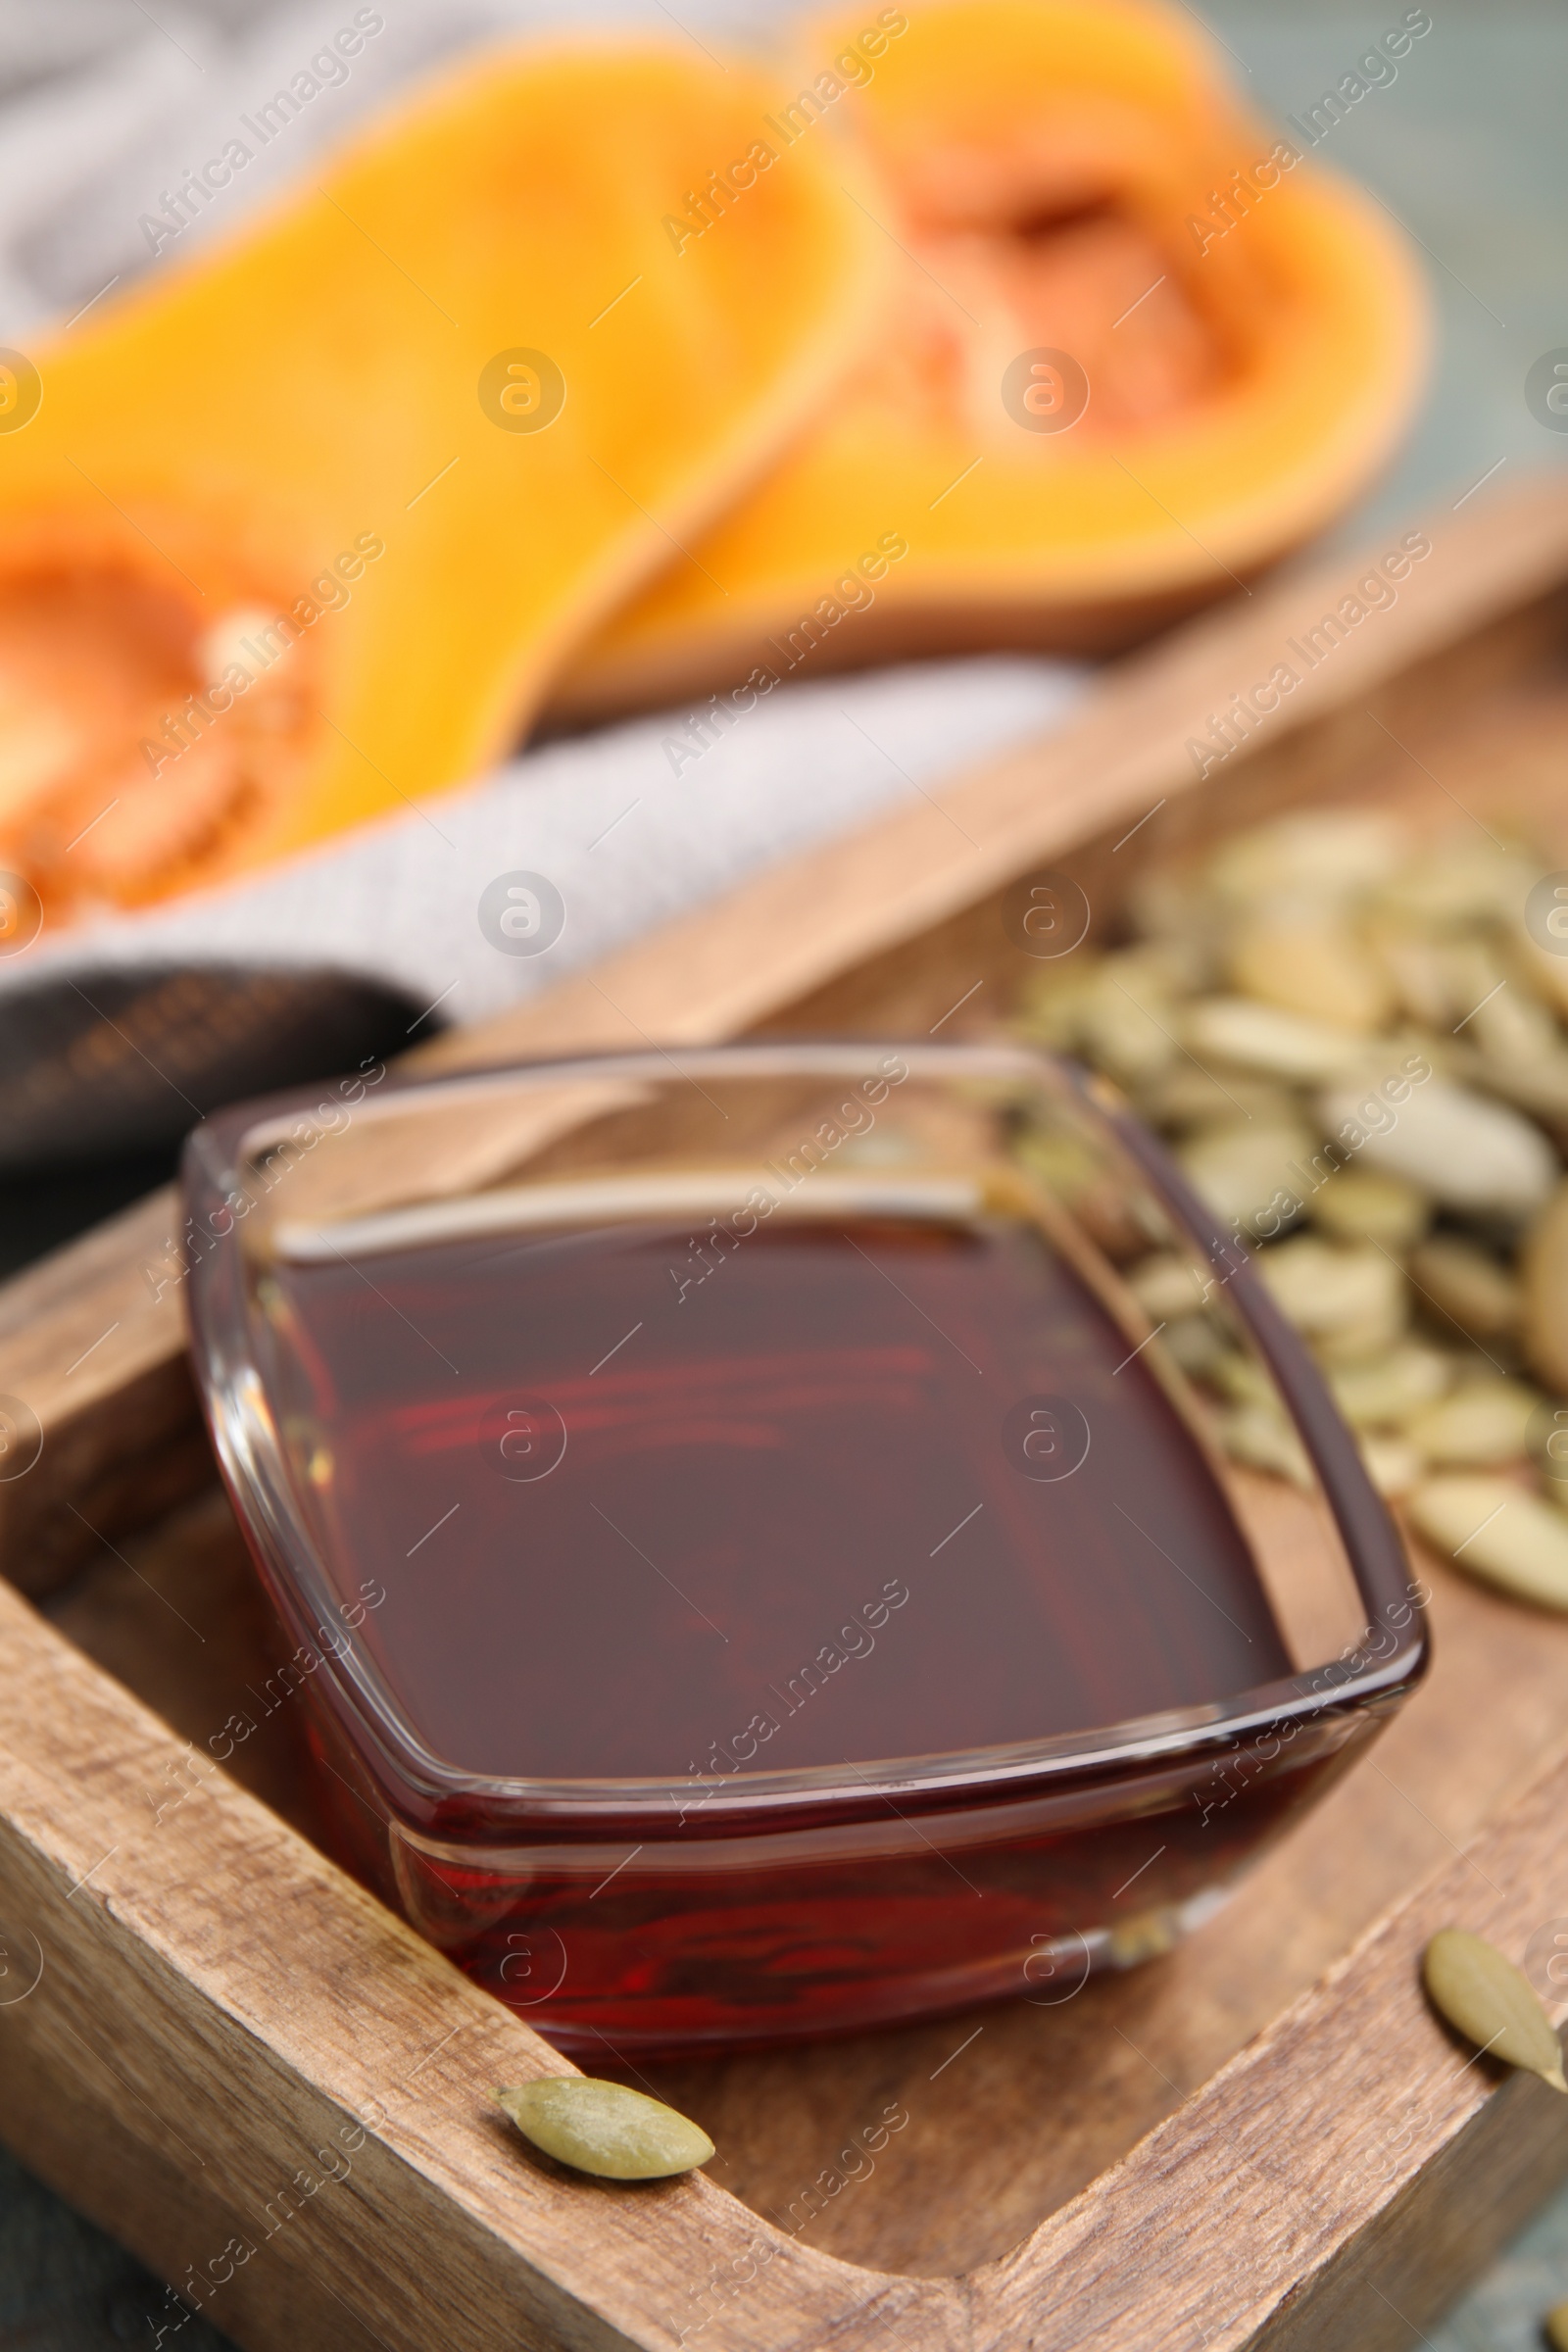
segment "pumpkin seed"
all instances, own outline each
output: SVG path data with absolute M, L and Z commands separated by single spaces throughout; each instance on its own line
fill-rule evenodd
M 1402 1269 L 1376 1247 L 1339 1244 L 1305 1233 L 1260 1253 L 1255 1263 L 1274 1299 L 1291 1322 L 1308 1337 L 1317 1338 L 1347 1329 L 1359 1333 L 1375 1328 L 1385 1331 L 1387 1347 L 1402 1328 L 1407 1310 L 1407 1289 Z
M 1218 1367 L 1231 1353 L 1224 1339 L 1207 1316 L 1200 1312 L 1180 1316 L 1168 1322 L 1161 1338 L 1165 1349 L 1178 1366 L 1191 1377 L 1212 1379 L 1217 1376 Z
M 1175 999 L 1190 986 L 1191 960 L 1169 943 L 1148 943 L 1104 956 L 1076 958 L 1058 970 L 1045 970 L 1034 979 L 1020 1000 L 1017 1016 L 1022 1033 L 1056 1050 L 1080 1054 L 1102 1064 L 1123 1083 L 1154 1078 L 1177 1054 Z
M 1450 1385 L 1453 1375 L 1453 1360 L 1437 1349 L 1409 1340 L 1385 1354 L 1333 1371 L 1329 1384 L 1340 1410 L 1352 1427 L 1360 1429 L 1399 1423 L 1436 1401 Z
M 1446 1205 L 1462 1211 L 1525 1216 L 1546 1200 L 1560 1172 L 1556 1156 L 1539 1129 L 1515 1110 L 1436 1075 L 1417 1085 L 1396 1108 L 1379 1098 L 1368 1117 L 1362 1113 L 1374 1099 L 1349 1089 L 1331 1089 L 1319 1102 L 1325 1128 L 1362 1152 L 1367 1163 L 1406 1177 Z
M 1441 1033 L 1451 1034 L 1452 1024 L 1476 1000 L 1472 995 L 1467 1004 L 1454 1005 L 1454 973 L 1446 944 L 1399 923 L 1375 920 L 1368 927 L 1369 941 L 1391 982 L 1403 1011 L 1416 1021 Z
M 1232 904 L 1247 906 L 1265 899 L 1337 896 L 1362 891 L 1392 875 L 1407 850 L 1407 838 L 1397 820 L 1378 811 L 1303 810 L 1229 837 L 1209 860 L 1208 879 L 1212 888 Z
M 1190 1260 L 1173 1252 L 1155 1252 L 1126 1271 L 1125 1279 L 1138 1301 L 1152 1321 L 1170 1322 L 1197 1312 L 1208 1284 Z
M 1152 992 L 1145 981 L 1137 995 L 1124 983 L 1120 985 L 1107 967 L 1102 984 L 1087 992 L 1078 1008 L 1076 1048 L 1083 1055 L 1125 1086 L 1155 1077 L 1175 1059 L 1180 1050 L 1173 1025 L 1176 1015 L 1168 1000 Z
M 1428 1197 L 1406 1178 L 1382 1170 L 1350 1167 L 1339 1170 L 1311 1194 L 1306 1204 L 1314 1221 L 1337 1239 L 1371 1242 L 1399 1253 L 1421 1239 L 1431 1222 L 1432 1210 Z
M 1077 1051 L 1081 1008 L 1098 976 L 1099 960 L 1087 957 L 1064 962 L 1060 968 L 1049 967 L 1033 977 L 1020 997 L 1015 1015 L 1019 1032 L 1030 1039 L 1059 1052 Z
M 1105 977 L 1118 979 L 1141 1004 L 1153 1004 L 1156 999 L 1191 994 L 1206 984 L 1206 976 L 1212 968 L 1212 953 L 1190 939 L 1170 937 L 1142 941 L 1106 956 L 1100 968 Z
M 1410 1277 L 1427 1302 L 1470 1336 L 1484 1340 L 1502 1336 L 1517 1327 L 1522 1309 L 1519 1280 L 1492 1254 L 1460 1237 L 1439 1234 L 1415 1249 L 1409 1260 Z
M 1408 934 L 1396 944 L 1383 933 L 1385 954 L 1392 948 L 1396 970 L 1402 964 L 1406 981 L 1415 980 L 1414 994 L 1424 1001 L 1416 1016 L 1446 1038 L 1454 1035 L 1454 1024 L 1464 1020 L 1462 1035 L 1468 1045 L 1475 1042 L 1476 1026 L 1504 978 L 1488 945 L 1476 936 L 1433 936 L 1429 931 L 1414 942 Z M 1419 960 L 1412 961 L 1411 950 L 1416 948 Z
M 1196 1131 L 1179 1147 L 1176 1155 L 1191 1184 L 1224 1226 L 1239 1224 L 1250 1231 L 1257 1221 L 1294 1217 L 1304 1186 L 1292 1172 L 1292 1163 L 1309 1158 L 1316 1140 L 1303 1123 L 1254 1124 L 1227 1123 Z
M 1453 1473 L 1427 1478 L 1410 1493 L 1405 1505 L 1418 1532 L 1465 1570 L 1522 1599 L 1568 1611 L 1568 1515 L 1508 1478 Z
M 1214 1388 L 1232 1401 L 1242 1405 L 1261 1404 L 1269 1408 L 1278 1419 L 1284 1417 L 1277 1388 L 1258 1358 L 1239 1352 L 1222 1345 L 1222 1350 L 1205 1368 Z
M 1499 1464 L 1522 1458 L 1527 1452 L 1532 1423 L 1544 1399 L 1524 1383 L 1505 1379 L 1467 1380 L 1444 1397 L 1412 1416 L 1406 1425 L 1406 1436 L 1429 1462 L 1476 1466 Z
M 1527 1979 L 1497 1947 L 1476 1934 L 1456 1928 L 1439 1931 L 1427 1943 L 1421 1968 L 1427 1994 L 1441 2014 L 1470 2040 L 1510 2065 L 1536 2074 L 1556 2089 L 1568 2092 L 1558 2036 L 1542 2002 Z
M 1516 921 L 1529 891 L 1541 872 L 1539 861 L 1503 845 L 1486 849 L 1467 831 L 1437 843 L 1394 872 L 1378 893 L 1380 904 L 1413 921 L 1438 930 L 1455 930 L 1478 920 L 1496 919 Z
M 1479 995 L 1471 1002 L 1476 1005 L 1465 1032 L 1489 1062 L 1526 1067 L 1553 1057 L 1560 1052 L 1561 1035 L 1556 1023 L 1543 1004 L 1506 983 L 1506 975 L 1494 981 L 1495 965 L 1489 971 L 1478 971 L 1477 976 L 1492 993 L 1482 1002 Z
M 1560 1508 L 1568 1510 L 1568 1403 L 1550 1400 L 1541 1408 L 1532 1432 L 1532 1448 L 1542 1475 L 1544 1492 Z
M 1161 1074 L 1145 1082 L 1137 1091 L 1138 1107 L 1144 1116 L 1162 1128 L 1183 1130 L 1219 1125 L 1253 1122 L 1272 1128 L 1297 1126 L 1300 1116 L 1293 1092 L 1278 1082 L 1228 1072 L 1224 1080 L 1183 1056 Z
M 595 2177 L 619 2180 L 659 2179 L 684 2173 L 709 2161 L 716 2153 L 712 2142 L 700 2128 L 662 2102 L 619 2084 L 580 2076 L 546 2077 L 521 2085 L 499 2088 L 495 2096 L 523 2136 L 557 2160 Z
M 1175 945 L 1186 951 L 1206 948 L 1212 931 L 1212 911 L 1193 879 L 1168 865 L 1151 863 L 1130 882 L 1124 904 L 1133 928 L 1141 938 Z
M 1461 1068 L 1462 1056 L 1455 1059 L 1452 1075 L 1473 1077 L 1475 1084 L 1525 1111 L 1559 1136 L 1568 1122 L 1568 1054 L 1556 1049 L 1530 1060 L 1488 1059 L 1478 1054 L 1473 1056 L 1474 1070 Z
M 1258 1073 L 1305 1083 L 1322 1083 L 1348 1075 L 1363 1065 L 1367 1043 L 1347 1029 L 1243 997 L 1213 997 L 1198 1001 L 1187 1008 L 1183 1025 L 1185 1041 L 1196 1054 L 1213 1057 Z
M 1384 1357 L 1400 1336 L 1401 1323 L 1383 1313 L 1373 1314 L 1315 1334 L 1311 1343 L 1316 1357 L 1324 1370 L 1352 1369 Z M 1401 1298 L 1398 1303 L 1402 1314 L 1405 1302 Z
M 1013 1143 L 1011 1156 L 1028 1175 L 1061 1200 L 1100 1247 L 1117 1263 L 1148 1250 L 1150 1235 L 1140 1229 L 1140 1202 L 1084 1136 L 1058 1127 L 1024 1132 Z
M 1250 1402 L 1237 1406 L 1220 1417 L 1219 1432 L 1222 1445 L 1233 1458 L 1247 1466 L 1283 1475 L 1304 1492 L 1311 1493 L 1316 1485 L 1312 1467 L 1299 1438 L 1276 1408 L 1262 1402 Z
M 1516 952 L 1519 970 L 1534 988 L 1537 995 L 1562 1017 L 1568 1018 L 1568 959 L 1544 950 L 1526 933 L 1517 905 L 1512 912 L 1518 925 Z
M 1568 1395 L 1568 1183 L 1558 1188 L 1535 1221 L 1527 1237 L 1521 1261 L 1524 1295 L 1521 1340 L 1531 1367 L 1556 1392 Z
M 1421 1478 L 1424 1466 L 1421 1456 L 1412 1445 L 1401 1438 L 1371 1434 L 1360 1439 L 1360 1449 L 1364 1465 L 1375 1488 L 1387 1498 L 1405 1494 Z
M 1363 1034 L 1381 1027 L 1393 1012 L 1393 993 L 1383 972 L 1348 929 L 1315 911 L 1245 922 L 1232 938 L 1228 961 L 1230 979 L 1238 991 L 1263 1004 Z

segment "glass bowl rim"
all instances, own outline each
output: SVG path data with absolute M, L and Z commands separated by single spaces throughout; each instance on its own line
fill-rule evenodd
M 1223 1234 L 1155 1134 L 1140 1121 L 1112 1083 L 1064 1055 L 1023 1043 L 828 1038 L 522 1056 L 446 1073 L 382 1066 L 388 1089 L 354 1105 L 356 1118 L 393 1116 L 411 1094 L 455 1102 L 549 1081 L 685 1077 L 689 1066 L 713 1077 L 776 1074 L 865 1076 L 867 1054 L 897 1055 L 910 1076 L 1026 1077 L 1065 1094 L 1132 1158 L 1189 1241 L 1215 1265 L 1308 1453 L 1367 1613 L 1366 1642 L 1334 1660 L 1217 1700 L 1029 1741 L 856 1764 L 762 1770 L 698 1780 L 584 1778 L 554 1780 L 485 1774 L 456 1765 L 425 1745 L 375 1665 L 352 1640 L 318 1662 L 357 1746 L 377 1749 L 393 1777 L 440 1809 L 485 1807 L 543 1826 L 637 1818 L 650 1836 L 680 1816 L 683 1795 L 738 1828 L 755 1813 L 843 1816 L 894 1790 L 932 1809 L 1080 1776 L 1101 1777 L 1186 1752 L 1195 1760 L 1279 1727 L 1396 1703 L 1428 1663 L 1424 1590 L 1412 1576 L 1399 1537 L 1313 1361 L 1272 1298 L 1249 1252 Z M 238 1160 L 286 1139 L 324 1091 L 320 1082 L 217 1111 L 187 1137 L 181 1167 L 188 1238 L 204 1209 L 214 1247 L 190 1248 L 187 1319 L 199 1389 L 221 1468 L 252 1547 L 265 1554 L 267 1586 L 285 1623 L 301 1629 L 311 1608 L 319 1632 L 340 1603 L 280 1475 L 270 1493 L 225 1423 L 220 1401 L 220 1329 L 248 1334 L 242 1286 L 234 1282 L 236 1218 L 219 1235 L 211 1220 L 239 1181 Z

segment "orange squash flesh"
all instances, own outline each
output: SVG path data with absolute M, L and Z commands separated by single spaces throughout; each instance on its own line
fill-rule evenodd
M 773 85 L 672 43 L 553 45 L 482 58 L 383 126 L 267 220 L 186 267 L 170 261 L 33 360 L 43 399 L 28 417 L 24 373 L 0 373 L 0 864 L 39 890 L 52 920 L 214 880 L 473 775 L 514 744 L 567 651 L 719 510 L 823 398 L 856 345 L 883 266 L 876 236 L 820 145 L 766 173 L 715 232 L 680 252 L 661 223 L 694 182 L 752 139 Z
M 1402 242 L 1379 209 L 1239 111 L 1188 22 L 1139 0 L 939 0 L 919 9 L 840 106 L 876 172 L 881 223 L 906 250 L 898 325 L 799 445 L 695 550 L 701 565 L 672 566 L 575 660 L 552 701 L 579 715 L 793 668 L 986 644 L 1085 650 L 1124 641 L 1157 618 L 1221 593 L 1319 528 L 1365 486 L 1406 422 L 1425 356 L 1425 300 Z M 1003 398 L 1008 365 L 1040 350 L 1067 353 L 1088 379 L 1088 404 L 1065 430 L 1038 429 Z M 1047 411 L 1065 386 L 1049 362 L 1034 401 Z M 809 45 L 817 59 L 843 47 L 843 26 Z

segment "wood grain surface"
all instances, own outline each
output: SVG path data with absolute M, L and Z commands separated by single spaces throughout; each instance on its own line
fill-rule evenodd
M 1435 1673 L 1376 1749 L 1177 1953 L 1049 2008 L 1021 2003 L 807 2050 L 643 2067 L 642 2076 L 708 2123 L 720 2146 L 710 2180 L 611 2191 L 531 2159 L 494 2115 L 491 2086 L 564 2063 L 318 1855 L 294 1721 L 281 1701 L 222 1772 L 209 1755 L 241 1691 L 267 1698 L 270 1634 L 193 1429 L 180 1350 L 177 1232 L 161 1197 L 0 1291 L 0 1389 L 31 1401 L 46 1431 L 37 1471 L 0 1490 L 0 1558 L 53 1620 L 0 1588 L 0 2130 L 37 2169 L 176 2280 L 195 2263 L 213 2323 L 247 2344 L 759 2346 L 1159 2346 L 1378 2347 L 1406 2342 L 1568 2168 L 1568 2102 L 1459 2051 L 1419 1998 L 1415 1957 L 1432 1927 L 1458 1920 L 1515 1950 L 1568 1906 L 1559 1824 L 1568 1788 L 1568 1630 L 1434 1568 Z M 1406 801 L 1428 821 L 1565 823 L 1558 584 L 1568 573 L 1568 494 L 1556 486 L 1432 525 L 1432 560 L 1307 681 L 1273 732 L 1197 786 L 1185 739 L 1356 575 L 1353 564 L 1264 591 L 1117 667 L 1073 727 L 759 883 L 498 1023 L 422 1051 L 428 1068 L 584 1046 L 689 1042 L 768 1026 L 922 1032 L 980 982 L 945 1035 L 995 1020 L 1022 974 L 1003 918 L 1015 877 L 1047 861 L 1078 877 L 1103 928 L 1130 874 L 1261 809 L 1303 797 Z M 849 2136 L 896 2100 L 909 2118 L 859 2179 L 846 2179 Z
M 664 2096 L 702 2122 L 721 2151 L 710 2175 L 760 2215 L 798 2227 L 804 2192 L 827 2176 L 801 2234 L 803 2242 L 869 2267 L 933 2278 L 970 2270 L 1008 2251 L 1180 2104 L 1352 1944 L 1385 1908 L 1391 1888 L 1408 1888 L 1476 1838 L 1568 1734 L 1568 1622 L 1544 1618 L 1423 1558 L 1437 1643 L 1432 1673 L 1369 1757 L 1245 1881 L 1227 1909 L 1166 1958 L 1135 1972 L 1096 1979 L 1060 2007 L 1018 2002 L 914 2027 L 775 2052 L 620 2066 L 608 2047 L 600 2070 Z M 269 1691 L 275 1638 L 223 1495 L 211 1491 L 155 1531 L 128 1540 L 47 1606 L 52 1622 L 199 1747 L 236 1711 L 259 1727 L 235 1751 L 230 1771 L 309 1836 L 316 1827 L 294 1702 Z M 855 2140 L 895 2100 L 910 2118 L 868 2167 Z M 176 1770 L 157 1795 L 178 1794 L 189 1775 Z
M 762 2204 L 786 2208 L 834 2158 L 842 2121 L 868 2089 L 908 2109 L 892 2170 L 843 2191 L 842 2214 L 884 2207 L 874 2269 L 836 2260 L 817 2230 L 779 2230 L 707 2180 L 627 2192 L 581 2182 L 528 2157 L 493 2116 L 491 2086 L 564 2065 L 222 1772 L 191 1761 L 162 1723 L 17 1597 L 0 1592 L 0 1671 L 8 1694 L 0 1769 L 0 2100 L 8 2133 L 54 2184 L 111 2221 L 170 2277 L 231 2266 L 207 2298 L 214 2320 L 255 2345 L 358 2341 L 339 2305 L 388 2346 L 514 2340 L 526 2344 L 670 2343 L 871 2345 L 889 2328 L 909 2345 L 1242 2345 L 1267 2321 L 1278 2344 L 1400 2342 L 1367 2279 L 1416 2326 L 1568 2166 L 1568 2105 L 1533 2082 L 1499 2083 L 1430 2016 L 1415 1968 L 1427 1933 L 1457 1919 L 1520 1953 L 1537 1928 L 1568 1910 L 1560 1823 L 1568 1767 L 1555 1759 L 1500 1809 L 1487 1778 L 1522 1764 L 1561 1715 L 1562 1644 L 1518 1688 L 1540 1622 L 1446 1579 L 1437 1586 L 1446 1673 L 1379 1750 L 1374 1802 L 1363 1770 L 1264 1868 L 1233 1910 L 1166 1963 L 1087 1991 L 1058 2015 L 1013 2008 L 811 2054 L 728 2062 L 729 2090 L 756 2111 L 721 2124 L 727 2162 Z M 999 2194 L 1028 2223 L 1011 2181 L 1073 2125 L 1075 2103 L 1101 2167 L 1014 2250 L 956 2280 L 888 2275 L 893 2260 L 924 2265 L 935 2231 L 971 2258 Z M 1407 1886 L 1437 1853 L 1438 1876 L 1343 1957 L 1395 1880 Z M 1465 2227 L 1415 2255 L 1404 2201 L 1427 2230 L 1445 2196 Z M 1485 1692 L 1487 1740 L 1455 1740 L 1454 1712 Z M 1277 2004 L 1328 1959 L 1328 1974 L 1281 2016 Z M 757 2119 L 766 2110 L 778 2135 L 762 2154 Z M 1340 2296 L 1355 2316 L 1319 2326 Z M 980 2038 L 937 2074 L 978 2021 Z M 967 2207 L 968 2249 L 949 2216 Z

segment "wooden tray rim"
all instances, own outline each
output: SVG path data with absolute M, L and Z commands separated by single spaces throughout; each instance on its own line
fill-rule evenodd
M 197 1853 L 150 1852 L 144 1792 L 188 1766 L 175 1736 L 9 1592 L 0 1592 L 0 1649 L 12 1697 L 0 1757 L 0 1898 L 28 1905 L 58 1975 L 157 2029 L 146 2045 L 175 2065 L 158 2093 L 233 2176 L 232 2210 L 272 2149 L 261 2105 L 324 2134 L 382 2109 L 361 2145 L 353 2206 L 372 2244 L 356 2246 L 329 2195 L 311 2211 L 313 2264 L 280 2250 L 286 2292 L 215 2310 L 216 2323 L 275 2341 L 271 2310 L 323 2310 L 307 2269 L 337 2264 L 370 2333 L 438 2322 L 453 2344 L 492 2342 L 496 2314 L 510 2309 L 538 2344 L 730 2345 L 868 2344 L 890 2327 L 905 2345 L 1148 2345 L 1314 2341 L 1353 2257 L 1371 2278 L 1411 2263 L 1427 2184 L 1458 2149 L 1497 2166 L 1542 2138 L 1540 2087 L 1463 2065 L 1414 1989 L 1418 1943 L 1455 1912 L 1506 1942 L 1534 1925 L 1529 1888 L 1551 1883 L 1568 1765 L 1555 1758 L 1487 1831 L 1481 1903 L 1474 1859 L 1461 1857 L 1393 1908 L 1329 1974 L 1131 2151 L 1008 2255 L 956 2281 L 874 2274 L 798 2244 L 703 2178 L 632 2193 L 604 2190 L 520 2162 L 490 2119 L 492 2082 L 571 2069 L 241 1789 L 215 1771 L 191 1799 Z M 944 794 L 784 866 L 522 1009 L 420 1051 L 430 1069 L 654 1036 L 670 1045 L 734 1035 L 847 966 L 909 938 L 1073 843 L 1197 785 L 1187 733 L 1227 685 L 1268 672 L 1264 656 L 1356 578 L 1354 563 L 1333 559 L 1114 667 L 1061 733 L 1006 756 Z M 1568 576 L 1568 484 L 1556 479 L 1429 526 L 1436 562 L 1299 688 L 1271 741 Z M 24 1357 L 59 1347 L 65 1303 L 124 1301 L 132 1257 L 169 1214 L 162 1199 L 85 1239 L 0 1293 L 0 1328 Z M 172 1353 L 167 1294 L 117 1319 L 96 1369 L 44 1416 L 51 1437 L 66 1433 Z M 1397 2161 L 1348 2167 L 1337 2118 L 1366 2097 L 1369 2077 L 1413 2101 L 1421 2120 Z M 411 2304 L 395 2258 L 410 2216 L 435 2195 L 450 2258 Z M 86 2068 L 40 2023 L 41 2045 L 74 2098 L 103 2103 Z M 447 2105 L 389 2110 L 384 2088 L 431 2066 Z M 1200 2213 L 1222 2209 L 1233 2244 L 1222 2262 L 1180 2233 Z M 692 2277 L 741 2280 L 706 2317 L 680 2321 Z M 222 1921 L 266 1915 L 268 1951 L 235 1951 Z M 373 2021 L 343 1992 L 342 1971 L 385 1984 Z M 327 2030 L 307 2030 L 296 1996 L 302 1973 L 317 1988 Z M 0 2015 L 0 2036 L 27 2031 L 24 2001 Z M 205 1891 L 186 1917 L 194 1866 Z

